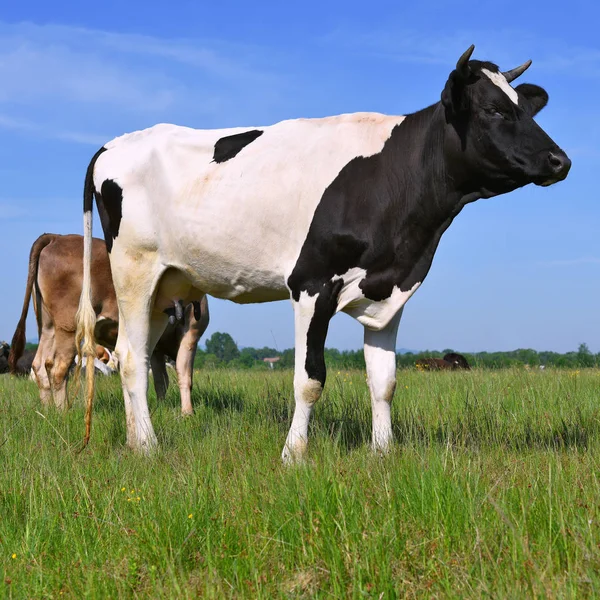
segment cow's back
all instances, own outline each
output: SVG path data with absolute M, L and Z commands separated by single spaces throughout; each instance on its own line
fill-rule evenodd
M 368 112 L 320 119 L 301 119 L 282 122 L 268 127 L 225 130 L 199 130 L 163 125 L 117 138 L 106 145 L 107 150 L 97 158 L 94 174 L 94 185 L 99 192 L 107 179 L 116 183 L 122 191 L 118 230 L 113 244 L 117 252 L 120 245 L 130 253 L 136 250 L 157 252 L 162 264 L 176 267 L 187 273 L 198 288 L 212 295 L 240 301 L 262 301 L 288 297 L 285 281 L 298 258 L 317 206 L 325 190 L 352 159 L 380 152 L 393 129 L 402 119 Z M 221 138 L 251 131 L 262 131 L 229 160 L 215 162 L 215 146 Z

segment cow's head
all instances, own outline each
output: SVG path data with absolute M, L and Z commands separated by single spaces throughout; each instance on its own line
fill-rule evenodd
M 458 171 L 458 179 L 470 182 L 485 197 L 507 192 L 530 183 L 541 185 L 550 185 L 564 179 L 569 171 L 572 162 L 567 156 L 534 120 L 535 115 L 547 104 L 548 95 L 542 87 L 524 83 L 514 88 L 509 84 L 530 66 L 531 60 L 508 72 L 501 72 L 493 63 L 469 60 L 475 46 L 471 46 L 459 59 L 455 69 L 450 75 L 441 97 L 448 130 L 445 150 L 446 158 Z

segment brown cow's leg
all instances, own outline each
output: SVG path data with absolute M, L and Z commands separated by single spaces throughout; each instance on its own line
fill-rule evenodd
M 57 328 L 55 333 L 54 356 L 54 362 L 50 373 L 49 373 L 53 390 L 54 403 L 57 408 L 64 410 L 68 408 L 67 385 L 68 372 L 76 353 L 74 333 L 66 332 Z
M 191 391 L 193 383 L 193 365 L 196 353 L 197 341 L 192 345 L 186 341 L 187 332 L 182 341 L 177 355 L 176 368 L 181 399 L 181 411 L 182 415 L 192 415 L 194 411 L 191 399 Z
M 181 398 L 181 409 L 182 415 L 189 415 L 193 414 L 193 407 L 191 399 L 191 393 L 193 382 L 193 366 L 199 339 L 207 328 L 209 320 L 208 303 L 205 295 L 199 303 L 200 311 L 200 320 L 196 319 L 194 303 L 189 304 L 186 309 L 185 318 L 185 330 L 178 349 L 176 360 L 176 368 Z
M 52 402 L 52 392 L 50 382 L 46 368 L 46 360 L 52 356 L 53 344 L 53 330 L 42 327 L 42 332 L 40 338 L 38 348 L 32 366 L 37 384 L 39 389 L 40 398 L 43 406 L 48 407 Z

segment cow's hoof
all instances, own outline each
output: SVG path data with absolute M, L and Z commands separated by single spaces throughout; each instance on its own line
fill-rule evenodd
M 299 439 L 291 449 L 286 443 L 282 452 L 281 458 L 284 465 L 289 466 L 303 464 L 305 463 L 306 449 L 306 441 Z

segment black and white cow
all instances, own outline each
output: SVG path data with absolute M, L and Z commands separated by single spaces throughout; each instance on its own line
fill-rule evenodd
M 547 104 L 548 94 L 536 85 L 524 84 L 514 88 L 509 85 L 531 62 L 503 74 L 494 63 L 470 60 L 473 46 L 460 59 L 441 93 L 441 102 L 404 117 L 361 112 L 325 118 L 287 120 L 268 127 L 202 130 L 163 124 L 114 139 L 97 152 L 88 168 L 84 196 L 85 259 L 83 292 L 80 305 L 79 336 L 88 342 L 85 352 L 91 353 L 94 312 L 90 303 L 89 249 L 94 194 L 107 243 L 120 314 L 117 347 L 128 419 L 128 444 L 146 451 L 157 443 L 147 405 L 148 359 L 168 320 L 164 311 L 180 300 L 186 302 L 210 295 L 240 303 L 265 302 L 291 298 L 295 315 L 296 346 L 294 388 L 296 408 L 283 452 L 284 461 L 301 456 L 306 446 L 309 417 L 325 383 L 324 345 L 330 319 L 338 311 L 346 312 L 364 325 L 364 347 L 373 414 L 373 446 L 384 451 L 392 440 L 390 405 L 395 387 L 395 340 L 403 306 L 425 279 L 442 234 L 468 202 L 503 194 L 530 183 L 547 186 L 565 178 L 572 162 L 532 118 Z

